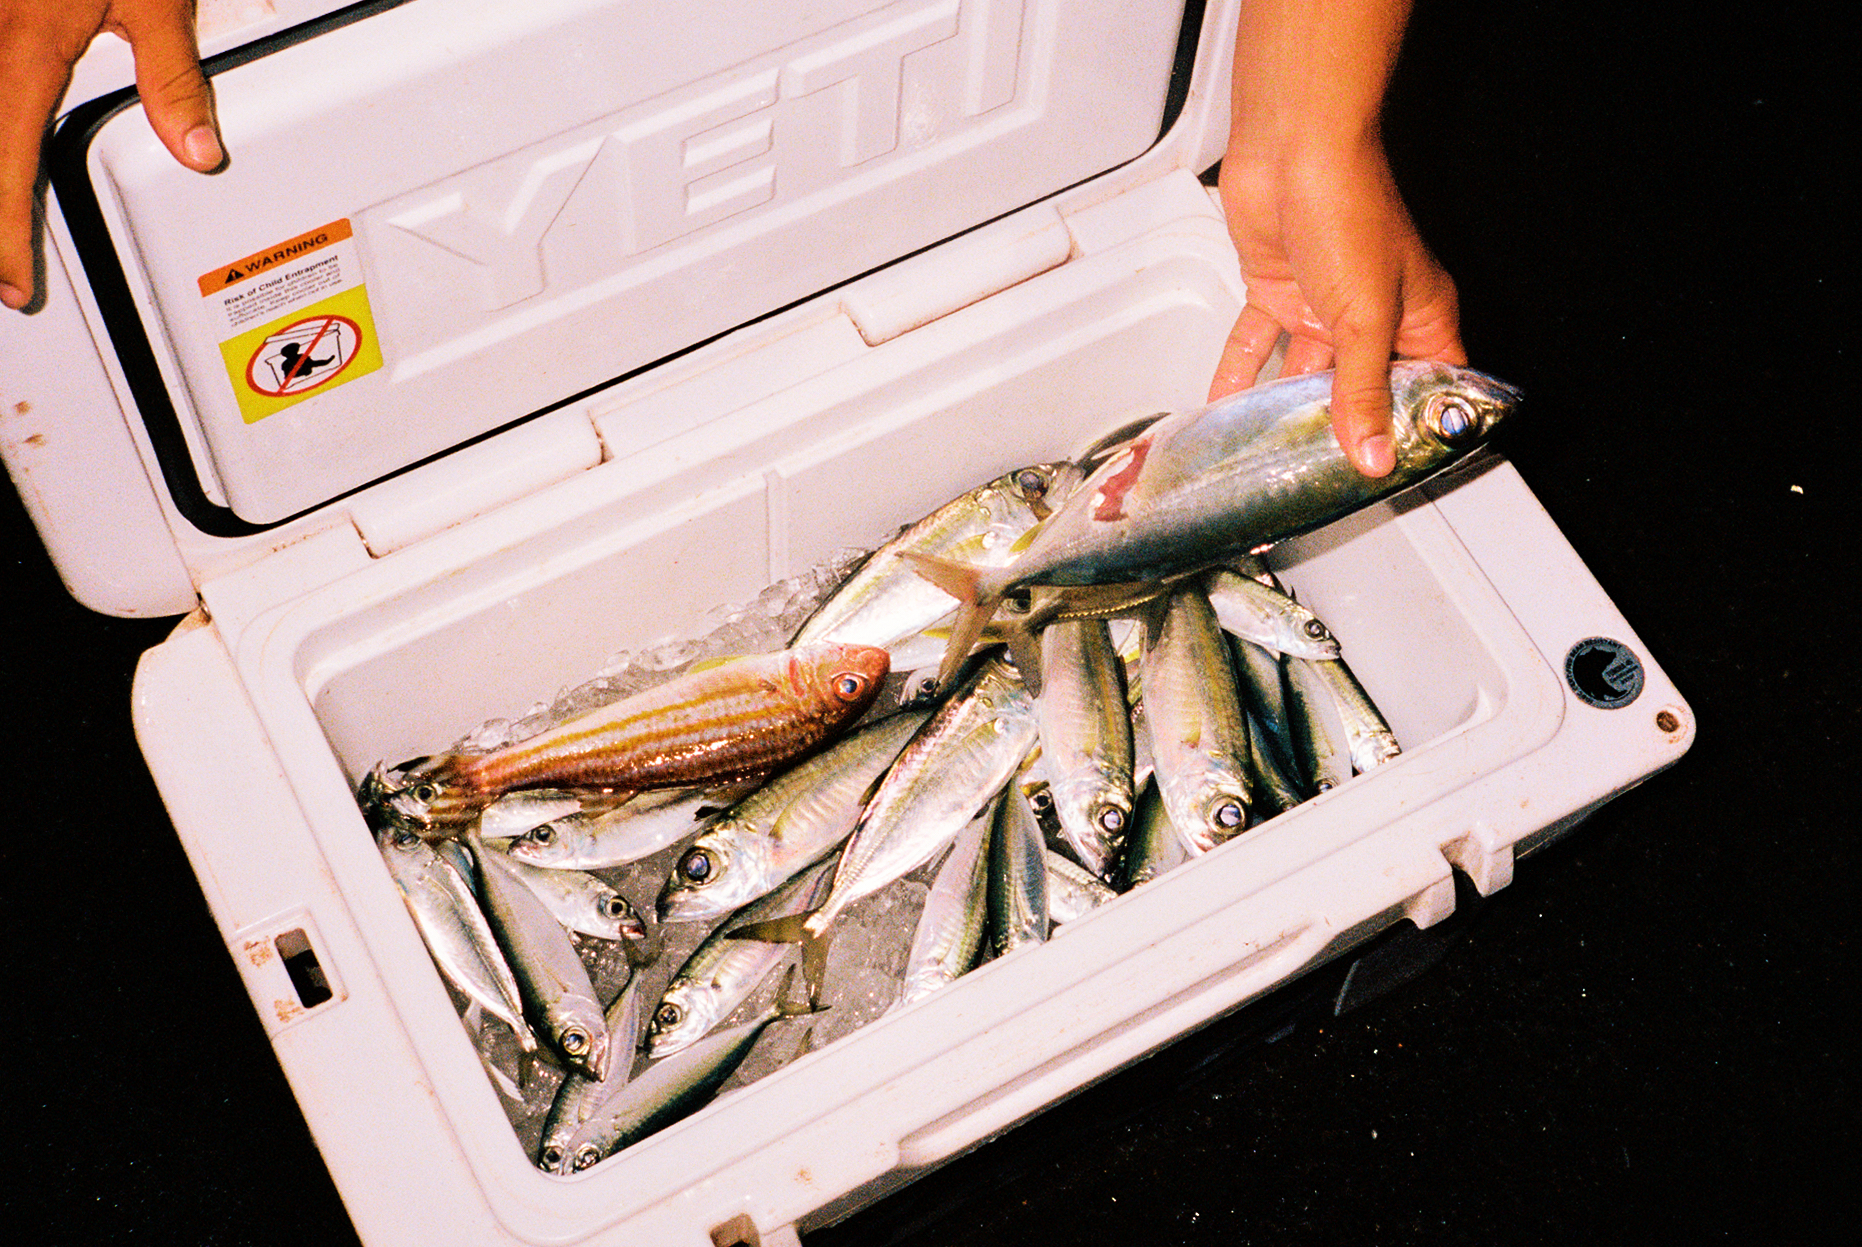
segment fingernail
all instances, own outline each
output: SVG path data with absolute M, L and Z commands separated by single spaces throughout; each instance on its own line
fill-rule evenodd
M 10 284 L 0 283 L 0 302 L 11 309 L 17 310 L 23 308 L 29 300 L 29 296 L 25 292 Z
M 217 136 L 210 126 L 202 125 L 193 128 L 185 135 L 183 147 L 191 163 L 204 170 L 215 168 L 224 160 L 224 154 Z
M 1357 447 L 1357 466 L 1365 476 L 1379 477 L 1389 474 L 1395 466 L 1394 444 L 1390 436 L 1379 433 L 1363 439 Z

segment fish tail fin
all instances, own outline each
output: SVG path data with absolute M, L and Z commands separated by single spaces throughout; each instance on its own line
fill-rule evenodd
M 914 552 L 901 552 L 917 573 L 956 599 L 959 605 L 938 677 L 939 689 L 949 688 L 1000 606 L 1003 596 L 1001 579 L 973 566 Z
M 726 939 L 739 940 L 751 940 L 775 943 L 802 943 L 811 937 L 812 933 L 805 928 L 805 922 L 815 911 L 807 912 L 746 924 L 733 929 L 726 934 Z
M 754 940 L 776 943 L 793 943 L 801 946 L 803 976 L 810 1000 L 817 1003 L 820 999 L 831 937 L 827 924 L 833 917 L 820 908 L 797 914 L 744 925 L 727 933 L 726 938 Z
M 800 914 L 789 914 L 788 918 L 773 918 L 757 923 L 748 923 L 723 935 L 726 940 L 762 940 L 768 944 L 799 944 L 803 949 L 803 984 L 808 990 L 809 1007 L 800 1012 L 821 1012 L 821 984 L 827 975 L 827 952 L 832 935 L 827 929 L 827 921 L 810 926 L 822 910 L 809 910 Z M 796 976 L 792 965 L 777 996 L 789 996 L 789 980 Z
M 808 968 L 805 963 L 802 968 L 805 987 L 809 989 L 806 997 L 798 1001 L 791 1001 L 790 996 L 797 967 L 790 966 L 778 991 L 774 1005 L 778 1019 L 785 1019 L 817 1015 L 829 1011 L 831 1007 L 820 1003 L 819 983 L 810 979 Z

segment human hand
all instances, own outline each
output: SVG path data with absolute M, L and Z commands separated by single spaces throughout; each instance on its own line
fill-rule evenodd
M 1221 170 L 1220 188 L 1247 291 L 1247 301 L 1224 348 L 1210 391 L 1211 400 L 1253 385 L 1283 330 L 1289 337 L 1282 374 L 1296 375 L 1334 367 L 1331 419 L 1339 443 L 1364 476 L 1384 476 L 1394 467 L 1389 381 L 1391 354 L 1465 364 L 1454 284 L 1423 245 L 1394 185 L 1381 143 L 1369 136 L 1334 148 L 1302 152 L 1292 161 L 1249 162 L 1246 152 L 1233 151 Z
M 164 145 L 183 165 L 204 173 L 218 168 L 225 159 L 214 116 L 211 90 L 199 67 L 193 0 L 0 0 L 0 131 L 0 304 L 21 309 L 33 298 L 33 208 L 42 141 L 76 63 L 96 35 L 108 29 L 133 45 L 138 87 L 149 122 Z

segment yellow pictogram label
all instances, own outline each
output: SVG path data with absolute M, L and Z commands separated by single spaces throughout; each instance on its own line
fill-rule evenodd
M 242 417 L 248 424 L 381 368 L 382 362 L 364 285 L 358 285 L 239 334 L 220 344 Z

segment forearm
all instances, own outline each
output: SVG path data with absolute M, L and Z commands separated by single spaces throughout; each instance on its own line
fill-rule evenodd
M 1291 164 L 1320 152 L 1379 142 L 1379 112 L 1411 7 L 1410 0 L 1244 0 L 1238 29 L 1233 83 L 1231 140 L 1227 160 L 1250 164 Z

